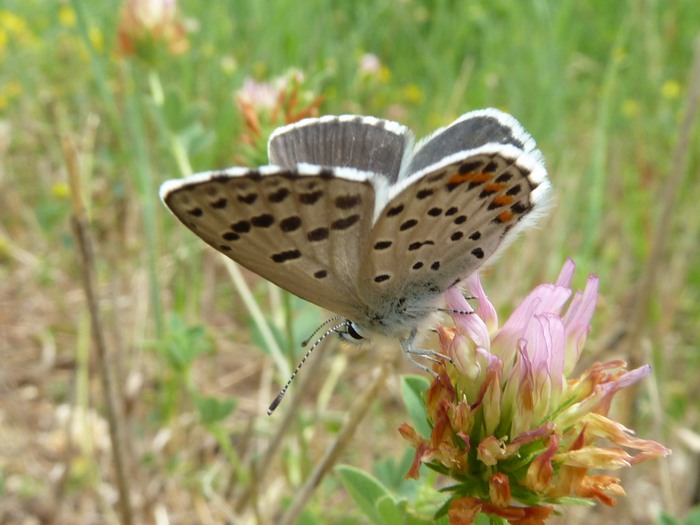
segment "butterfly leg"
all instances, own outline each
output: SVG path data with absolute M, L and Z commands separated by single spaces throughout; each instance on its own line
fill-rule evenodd
M 437 378 L 439 375 L 430 368 L 414 359 L 414 356 L 421 358 L 434 363 L 440 363 L 446 360 L 452 364 L 452 360 L 450 357 L 436 351 L 423 349 L 414 348 L 413 345 L 416 336 L 417 330 L 414 328 L 406 339 L 401 339 L 401 345 L 404 355 L 408 361 L 418 368 L 432 375 Z

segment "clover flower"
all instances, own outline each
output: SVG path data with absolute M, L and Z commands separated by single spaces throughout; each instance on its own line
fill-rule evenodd
M 149 63 L 154 62 L 160 47 L 164 46 L 169 53 L 175 55 L 185 53 L 189 48 L 185 26 L 179 19 L 176 0 L 125 0 L 121 5 L 118 27 L 118 39 L 120 50 L 125 56 L 135 56 Z
M 317 116 L 322 97 L 314 95 L 312 91 L 302 89 L 306 79 L 301 71 L 293 69 L 283 75 L 266 82 L 260 82 L 250 78 L 245 79 L 242 86 L 235 94 L 235 100 L 245 124 L 245 130 L 238 140 L 245 146 L 243 153 L 236 158 L 237 162 L 247 165 L 261 165 L 267 162 L 267 138 L 274 129 L 282 125 L 290 124 L 306 118 Z
M 471 524 L 479 511 L 518 524 L 542 524 L 557 506 L 577 498 L 615 505 L 616 497 L 626 495 L 617 477 L 592 473 L 596 470 L 614 470 L 671 453 L 667 448 L 655 442 L 634 437 L 633 432 L 607 416 L 614 394 L 647 376 L 652 371 L 648 365 L 629 371 L 621 360 L 597 363 L 577 377 L 570 377 L 586 341 L 598 295 L 598 277 L 590 276 L 583 292 L 572 293 L 570 286 L 575 264 L 568 259 L 555 283 L 536 286 L 500 329 L 496 312 L 486 295 L 476 274 L 466 282 L 479 303 L 475 312 L 456 288 L 445 294 L 451 310 L 472 314 L 454 314 L 455 328 L 438 327 L 441 350 L 454 364 L 436 363 L 437 376 L 425 394 L 425 408 L 432 435 L 424 437 L 406 423 L 398 431 L 417 450 L 407 477 L 418 478 L 421 463 L 453 479 L 456 483 L 447 489 L 452 495 L 438 515 L 447 514 L 452 525 Z

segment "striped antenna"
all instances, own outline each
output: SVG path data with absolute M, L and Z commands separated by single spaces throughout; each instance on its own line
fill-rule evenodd
M 269 407 L 267 411 L 268 416 L 272 414 L 281 402 L 290 385 L 314 349 L 330 334 L 335 333 L 341 328 L 345 326 L 349 326 L 350 321 L 344 318 L 343 321 L 330 328 L 319 337 L 309 349 L 300 361 L 296 368 L 289 379 Z M 315 333 L 324 325 L 333 320 L 343 319 L 341 318 L 333 318 L 317 329 Z

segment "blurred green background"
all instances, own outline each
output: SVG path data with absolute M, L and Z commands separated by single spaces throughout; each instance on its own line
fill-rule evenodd
M 240 294 L 250 289 L 289 367 L 300 358 L 299 344 L 323 318 L 323 313 L 243 271 L 243 283 L 234 284 L 220 258 L 173 219 L 157 198 L 159 183 L 195 171 L 266 162 L 265 140 L 274 127 L 304 115 L 358 113 L 398 120 L 422 136 L 469 110 L 494 106 L 513 114 L 534 137 L 545 156 L 557 203 L 549 216 L 514 244 L 483 276 L 484 285 L 503 319 L 536 283 L 554 279 L 567 256 L 577 261 L 577 286 L 592 272 L 601 277 L 601 297 L 583 364 L 613 358 L 654 365 L 654 374 L 619 410 L 626 424 L 674 449 L 674 455 L 625 480 L 628 495 L 613 509 L 580 509 L 562 519 L 565 524 L 595 518 L 618 523 L 656 523 L 662 510 L 680 518 L 700 497 L 698 463 L 700 284 L 699 148 L 696 127 L 684 132 L 691 86 L 693 47 L 700 30 L 700 4 L 696 0 L 650 1 L 499 0 L 488 2 L 447 0 L 255 1 L 180 2 L 173 22 L 150 33 L 131 30 L 120 2 L 0 0 L 0 523 L 110 523 L 118 520 L 100 382 L 91 347 L 89 314 L 82 289 L 79 259 L 70 228 L 71 198 L 61 137 L 73 143 L 79 155 L 81 186 L 97 248 L 97 284 L 124 426 L 135 512 L 139 522 L 169 523 L 273 523 L 336 435 L 346 413 L 369 380 L 380 353 L 327 343 L 314 355 L 315 368 L 291 388 L 299 404 L 287 400 L 272 419 L 264 411 L 286 377 Z M 397 375 L 387 381 L 341 461 L 386 475 L 383 481 L 400 483 L 405 448 L 395 429 L 406 419 Z M 332 472 L 324 478 L 299 523 L 367 523 Z M 279 431 L 285 412 L 291 421 L 263 474 L 253 475 Z M 399 372 L 416 373 L 398 360 Z M 261 89 L 276 95 L 265 102 Z

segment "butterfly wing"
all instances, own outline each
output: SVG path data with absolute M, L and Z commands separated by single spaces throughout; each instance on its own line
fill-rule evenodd
M 180 221 L 213 248 L 257 274 L 302 298 L 343 316 L 354 317 L 360 300 L 354 285 L 360 262 L 359 257 L 370 233 L 375 194 L 372 174 L 342 168 L 328 169 L 307 165 L 301 165 L 288 169 L 272 166 L 257 169 L 233 168 L 225 171 L 204 173 L 184 179 L 167 181 L 161 188 L 161 198 Z
M 392 190 L 386 205 L 380 208 L 368 246 L 369 254 L 364 260 L 360 272 L 360 289 L 364 291 L 363 301 L 370 305 L 385 304 L 389 298 L 398 298 L 408 308 L 424 305 L 476 270 L 500 248 L 505 246 L 525 224 L 522 219 L 535 216 L 547 200 L 550 188 L 541 155 L 534 147 L 534 142 L 521 128 L 496 117 L 489 111 L 485 118 L 483 112 L 468 114 L 453 125 L 438 132 L 419 145 L 406 173 Z M 452 152 L 461 143 L 474 145 L 483 143 L 472 149 Z M 493 142 L 484 128 L 484 118 L 492 123 L 485 128 L 493 133 Z M 478 138 L 465 136 L 478 129 Z M 476 122 L 470 122 L 470 115 L 474 115 Z M 441 156 L 441 146 L 447 154 Z
M 497 145 L 498 144 L 509 145 L 542 161 L 541 153 L 536 148 L 535 142 L 514 117 L 494 108 L 487 108 L 466 113 L 450 125 L 439 129 L 418 143 L 413 154 L 404 165 L 402 172 L 402 177 L 408 177 L 429 167 L 439 163 L 451 155 L 475 150 L 487 144 Z
M 277 129 L 271 136 L 268 143 L 268 151 L 271 164 L 290 169 L 300 163 L 305 163 L 329 167 L 347 167 L 382 175 L 391 183 L 397 179 L 405 152 L 410 150 L 413 140 L 411 132 L 405 127 L 395 122 L 366 116 L 344 115 L 308 119 Z

